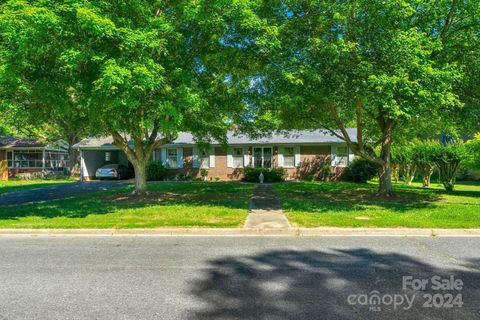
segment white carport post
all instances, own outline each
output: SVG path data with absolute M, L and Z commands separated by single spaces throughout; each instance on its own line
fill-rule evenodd
M 42 152 L 42 170 L 45 170 L 45 147 Z
M 80 150 L 80 181 L 83 182 L 84 182 L 84 163 L 83 152 L 84 151 Z

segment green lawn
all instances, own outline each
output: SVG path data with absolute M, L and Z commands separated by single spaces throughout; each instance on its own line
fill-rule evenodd
M 144 228 L 167 227 L 242 227 L 248 214 L 249 201 L 254 189 L 253 184 L 213 182 L 164 182 L 149 184 L 150 193 L 146 196 L 139 197 L 130 195 L 133 187 L 126 187 L 82 196 L 36 204 L 7 207 L 0 207 L 0 228 Z
M 15 180 L 4 181 L 0 181 L 0 194 L 3 193 L 19 191 L 38 188 L 47 186 L 76 182 L 79 180 L 77 179 L 53 179 L 49 180 L 45 179 L 23 180 L 19 180 L 13 179 Z
M 395 185 L 396 197 L 392 199 L 379 198 L 374 195 L 378 185 L 371 183 L 366 185 L 340 182 L 299 182 L 274 185 L 275 190 L 279 193 L 283 208 L 288 218 L 293 225 L 308 227 L 333 226 L 338 227 L 405 227 L 428 228 L 480 228 L 480 182 L 457 183 L 455 192 L 447 192 L 439 185 L 434 185 L 429 189 L 422 189 L 419 183 L 414 183 L 411 187 L 399 184 Z

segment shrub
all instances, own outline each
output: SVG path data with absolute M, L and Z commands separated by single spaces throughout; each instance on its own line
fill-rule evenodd
M 370 161 L 363 159 L 354 159 L 350 164 L 347 169 L 346 174 L 348 180 L 358 183 L 367 183 L 367 181 L 375 177 L 378 173 L 378 169 L 376 165 Z
M 456 176 L 457 171 L 461 162 L 467 158 L 467 153 L 464 144 L 455 142 L 445 144 L 436 146 L 435 150 L 432 157 L 440 171 L 440 180 L 444 186 L 447 191 L 452 191 L 454 187 Z
M 285 181 L 286 175 L 286 171 L 282 168 L 274 168 L 270 169 L 266 168 L 262 168 L 244 167 L 244 175 L 243 180 L 247 182 L 259 182 L 260 173 L 263 173 L 264 177 L 264 182 L 270 183 L 275 182 L 280 182 Z
M 201 169 L 200 172 L 200 174 L 202 178 L 202 180 L 206 181 L 208 176 L 208 170 L 206 169 Z
M 468 141 L 465 145 L 466 148 L 468 153 L 468 158 L 465 164 L 468 167 L 472 169 L 480 169 L 480 132 L 476 134 L 475 135 L 473 139 Z
M 149 161 L 146 167 L 146 179 L 149 181 L 157 181 L 164 180 L 166 175 L 166 170 L 161 161 Z

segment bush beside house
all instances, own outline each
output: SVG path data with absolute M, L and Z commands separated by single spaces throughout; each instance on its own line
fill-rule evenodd
M 161 161 L 151 161 L 147 164 L 146 171 L 146 175 L 147 181 L 157 181 L 164 180 L 166 175 L 166 170 Z
M 348 180 L 358 183 L 367 183 L 367 181 L 372 179 L 378 174 L 378 169 L 375 164 L 370 161 L 363 159 L 354 159 L 350 164 L 347 169 L 346 176 Z
M 243 180 L 246 182 L 259 182 L 259 177 L 262 172 L 264 178 L 264 182 L 270 183 L 275 182 L 281 182 L 285 181 L 287 175 L 285 170 L 282 168 L 261 168 L 246 167 L 244 170 L 244 176 Z

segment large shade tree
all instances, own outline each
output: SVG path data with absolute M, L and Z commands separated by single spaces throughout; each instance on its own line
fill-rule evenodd
M 233 10 L 221 2 L 123 0 L 119 1 L 91 1 L 73 0 L 60 3 L 46 0 L 32 1 L 10 0 L 3 4 L 0 10 L 3 86 L 16 95 L 15 102 L 20 105 L 39 105 L 54 101 L 54 108 L 72 110 L 72 103 L 85 107 L 91 131 L 112 136 L 115 144 L 124 151 L 135 170 L 135 193 L 146 192 L 145 167 L 154 149 L 174 140 L 179 131 L 191 131 L 198 140 L 207 142 L 214 138 L 223 142 L 227 130 L 235 118 L 241 114 L 243 103 L 238 94 L 238 85 L 233 87 L 223 50 L 229 50 L 226 40 L 230 31 L 224 17 L 235 12 L 231 19 L 246 20 L 252 18 L 242 13 L 248 6 L 240 6 Z
M 461 107 L 466 100 L 475 103 L 476 87 L 472 82 L 465 86 L 464 68 L 465 60 L 473 64 L 473 59 L 463 59 L 467 53 L 472 58 L 478 52 L 479 6 L 477 2 L 465 1 L 400 1 L 396 0 L 378 1 L 352 0 L 348 1 L 292 0 L 283 1 L 273 0 L 265 2 L 265 6 L 255 12 L 278 29 L 277 38 L 279 45 L 275 48 L 259 73 L 254 89 L 260 98 L 256 104 L 282 128 L 324 128 L 344 139 L 354 153 L 375 163 L 379 169 L 379 195 L 389 196 L 393 194 L 391 179 L 391 146 L 395 139 L 407 140 L 418 135 L 419 131 L 428 132 L 429 136 L 445 131 L 455 131 L 455 115 L 462 114 Z M 357 137 L 348 136 L 347 127 L 357 127 Z M 474 83 L 475 75 L 471 74 L 470 79 Z
M 30 5 L 22 1 L 11 1 L 0 6 L 0 103 L 4 122 L 17 135 L 39 138 L 41 140 L 51 140 L 62 139 L 68 142 L 70 149 L 71 166 L 75 164 L 76 153 L 72 146 L 87 134 L 88 124 L 84 98 L 80 89 L 82 84 L 75 76 L 76 72 L 68 62 L 68 53 L 65 49 L 73 44 L 74 39 L 67 40 L 58 36 L 53 31 L 60 32 L 60 22 L 50 10 L 38 2 L 38 6 Z

